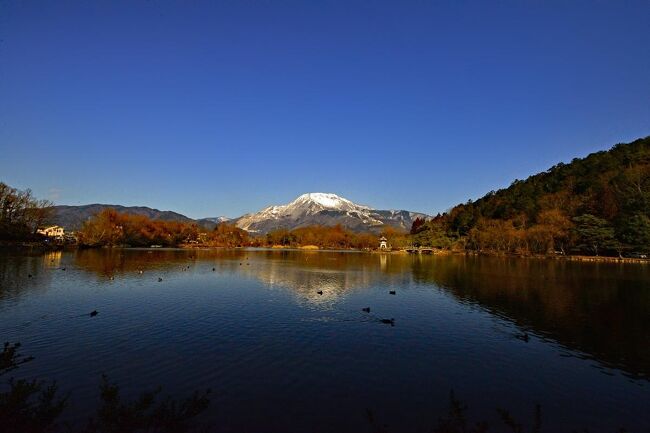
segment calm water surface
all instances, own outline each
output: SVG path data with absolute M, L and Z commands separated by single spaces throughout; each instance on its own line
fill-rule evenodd
M 73 422 L 85 419 L 96 403 L 100 374 L 105 373 L 130 396 L 159 385 L 177 398 L 208 387 L 213 390 L 209 412 L 203 419 L 217 431 L 314 432 L 368 432 L 367 409 L 391 432 L 428 431 L 447 410 L 451 390 L 469 406 L 468 417 L 500 426 L 496 408 L 506 408 L 521 422 L 531 424 L 536 403 L 542 406 L 543 431 L 613 431 L 620 427 L 643 432 L 650 431 L 650 266 L 636 264 L 572 263 L 544 260 L 384 255 L 347 252 L 138 250 L 99 250 L 29 256 L 9 253 L 0 254 L 0 335 L 4 341 L 21 341 L 24 353 L 36 358 L 13 372 L 16 377 L 54 379 L 72 395 L 65 417 Z M 381 323 L 383 318 L 395 318 L 395 327 Z M 87 314 L 96 308 L 100 314 L 92 319 Z

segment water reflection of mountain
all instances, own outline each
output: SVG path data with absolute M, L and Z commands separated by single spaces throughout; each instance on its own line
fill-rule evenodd
M 284 287 L 288 288 L 301 299 L 316 304 L 325 304 L 330 303 L 352 291 L 370 286 L 377 275 L 371 264 L 363 261 L 356 262 L 350 254 L 333 254 L 325 255 L 317 253 L 313 255 L 307 255 L 296 265 L 290 257 L 279 259 L 269 258 L 246 267 L 243 272 L 250 275 L 272 287 Z M 322 290 L 322 295 L 317 293 Z
M 245 255 L 243 262 L 224 261 L 218 264 L 219 270 L 227 270 L 240 273 L 256 279 L 271 287 L 288 288 L 302 301 L 317 305 L 325 305 L 331 303 L 353 291 L 369 287 L 379 280 L 385 278 L 380 271 L 382 261 L 386 262 L 386 256 L 362 254 L 353 252 L 342 252 L 330 251 L 324 252 L 284 250 L 280 251 L 257 251 L 253 254 Z M 317 293 L 322 290 L 322 294 Z
M 406 287 L 415 284 L 440 287 L 460 301 L 473 303 L 534 333 L 558 342 L 573 352 L 583 353 L 607 366 L 619 368 L 636 377 L 650 377 L 650 267 L 636 264 L 582 263 L 548 260 L 492 258 L 455 256 L 445 257 L 369 254 L 340 252 L 220 250 L 200 251 L 166 250 L 143 251 L 131 250 L 109 250 L 105 251 L 79 251 L 75 257 L 75 265 L 103 276 L 152 269 L 181 268 L 188 265 L 198 265 L 237 275 L 246 275 L 272 287 L 288 288 L 302 301 L 315 305 L 326 305 L 353 291 L 375 286 Z

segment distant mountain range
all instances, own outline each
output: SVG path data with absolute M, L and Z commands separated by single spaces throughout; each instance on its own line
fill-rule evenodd
M 90 204 L 88 205 L 74 206 L 62 205 L 54 206 L 54 215 L 51 220 L 51 223 L 59 225 L 68 230 L 76 230 L 80 229 L 84 222 L 96 214 L 106 209 L 111 208 L 119 212 L 128 214 L 145 216 L 152 219 L 167 221 L 177 221 L 190 223 L 196 221 L 186 216 L 172 211 L 163 211 L 146 207 L 137 206 L 127 207 L 119 205 L 101 204 Z
M 68 230 L 79 230 L 86 220 L 107 208 L 113 208 L 119 212 L 135 215 L 142 215 L 152 219 L 168 221 L 194 222 L 208 229 L 212 229 L 218 224 L 228 221 L 247 231 L 258 233 L 265 233 L 277 229 L 293 229 L 313 225 L 333 226 L 339 224 L 353 231 L 379 231 L 387 226 L 405 230 L 410 229 L 412 222 L 417 218 L 429 218 L 426 214 L 401 210 L 377 210 L 367 206 L 356 204 L 335 194 L 327 193 L 308 193 L 300 196 L 289 204 L 270 206 L 258 212 L 244 215 L 238 218 L 232 219 L 224 216 L 205 218 L 195 220 L 179 213 L 143 207 L 127 207 L 119 205 L 97 204 L 78 206 L 54 206 L 55 211 L 51 223 L 63 226 Z

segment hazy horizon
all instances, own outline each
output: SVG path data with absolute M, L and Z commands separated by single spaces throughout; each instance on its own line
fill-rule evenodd
M 223 215 L 234 217 L 275 204 L 283 204 L 306 192 L 329 192 L 378 209 L 402 209 L 435 214 L 563 162 L 650 135 L 650 64 L 647 2 L 605 3 L 488 4 L 477 2 L 443 4 L 374 2 L 272 3 L 146 2 L 112 3 L 36 3 L 4 1 L 0 9 L 0 180 L 19 188 L 31 188 L 36 196 L 67 205 L 100 203 L 168 209 L 195 218 Z

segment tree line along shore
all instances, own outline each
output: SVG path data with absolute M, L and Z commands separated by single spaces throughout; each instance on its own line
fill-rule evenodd
M 577 260 L 592 260 L 596 257 L 610 257 L 619 259 L 642 260 L 650 256 L 650 136 L 630 143 L 616 145 L 609 150 L 594 153 L 566 164 L 561 163 L 524 180 L 516 180 L 507 188 L 490 192 L 478 200 L 460 204 L 432 218 L 417 218 L 408 232 L 389 227 L 377 232 L 357 233 L 340 226 L 316 226 L 274 230 L 263 235 L 246 232 L 232 224 L 220 223 L 211 231 L 194 223 L 156 220 L 138 215 L 130 215 L 108 208 L 86 221 L 71 242 L 81 247 L 125 246 L 140 247 L 160 246 L 169 247 L 305 247 L 331 249 L 378 249 L 380 237 L 386 237 L 390 250 L 402 250 L 462 253 L 516 256 L 573 257 Z M 51 245 L 51 241 L 37 232 L 52 217 L 52 203 L 34 198 L 30 190 L 22 191 L 0 182 L 0 242 L 6 245 L 30 242 Z
M 21 231 L 29 235 L 3 237 L 0 246 L 28 247 L 34 249 L 58 249 L 66 246 L 84 248 L 117 247 L 172 247 L 195 248 L 228 248 L 251 247 L 315 249 L 347 249 L 389 252 L 413 252 L 427 254 L 457 254 L 544 257 L 549 257 L 585 261 L 605 261 L 610 260 L 634 262 L 646 261 L 645 254 L 634 255 L 612 254 L 596 255 L 573 250 L 574 254 L 550 250 L 542 254 L 523 249 L 515 252 L 499 249 L 481 249 L 468 247 L 472 239 L 464 239 L 457 243 L 448 238 L 442 246 L 439 237 L 428 239 L 429 231 L 421 229 L 422 225 L 429 225 L 432 221 L 422 222 L 416 219 L 410 233 L 388 227 L 379 233 L 355 233 L 339 225 L 331 227 L 313 226 L 291 230 L 279 229 L 263 235 L 253 235 L 231 224 L 221 223 L 212 230 L 208 230 L 195 224 L 167 221 L 153 220 L 146 217 L 126 214 L 107 208 L 88 220 L 74 236 L 74 240 L 56 240 L 34 233 Z M 510 236 L 507 232 L 492 233 L 488 231 L 478 235 L 483 236 Z M 383 236 L 389 245 L 387 250 L 379 250 L 380 240 Z M 581 234 L 574 226 L 576 237 Z M 600 253 L 616 252 L 605 249 Z

